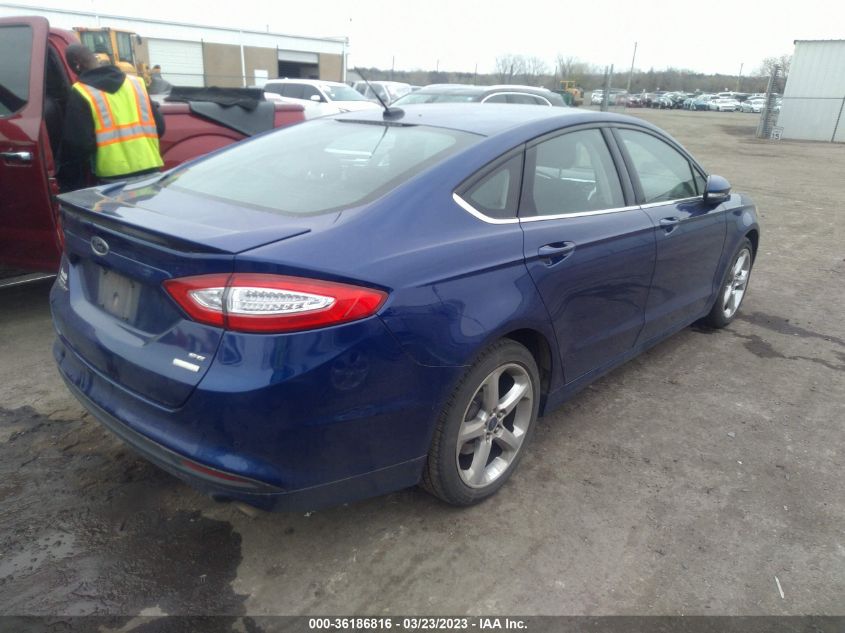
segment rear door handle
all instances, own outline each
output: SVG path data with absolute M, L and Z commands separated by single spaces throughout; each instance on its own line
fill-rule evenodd
M 672 217 L 666 217 L 659 220 L 660 227 L 661 225 L 667 233 L 673 231 L 680 222 L 680 218 L 674 216 Z
M 570 255 L 575 249 L 577 245 L 573 242 L 557 242 L 541 246 L 538 250 L 538 256 L 548 265 L 553 265 L 561 261 Z
M 24 151 L 16 152 L 8 151 L 10 152 L 0 152 L 0 158 L 9 161 L 14 162 L 18 162 L 27 163 L 32 162 L 32 156 L 31 152 Z

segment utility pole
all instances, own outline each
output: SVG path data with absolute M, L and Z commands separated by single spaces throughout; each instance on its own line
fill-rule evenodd
M 631 66 L 626 91 L 630 93 L 631 86 L 637 49 L 637 43 L 635 40 L 634 46 Z
M 475 65 L 473 83 L 474 85 L 477 84 L 477 69 L 478 65 L 476 61 Z
M 391 82 L 394 78 L 395 62 L 395 56 L 396 55 L 392 56 L 392 62 L 391 67 L 390 78 Z
M 604 88 L 601 105 L 601 111 L 605 113 L 608 109 L 610 88 L 612 81 L 612 77 L 614 65 L 610 65 L 609 67 L 606 67 L 604 82 Z
M 740 64 L 739 75 L 738 77 L 737 84 L 736 92 L 740 92 L 741 88 L 742 75 L 744 64 L 744 62 Z

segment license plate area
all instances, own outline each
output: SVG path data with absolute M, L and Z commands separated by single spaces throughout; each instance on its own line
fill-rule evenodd
M 108 313 L 126 322 L 134 321 L 136 317 L 141 287 L 139 283 L 112 270 L 99 267 L 97 305 Z

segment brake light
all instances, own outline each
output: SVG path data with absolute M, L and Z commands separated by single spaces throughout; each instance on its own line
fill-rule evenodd
M 196 321 L 243 332 L 288 332 L 320 328 L 369 317 L 379 309 L 387 297 L 386 292 L 347 284 L 295 277 L 254 273 L 204 275 L 166 280 L 163 287 L 188 315 Z

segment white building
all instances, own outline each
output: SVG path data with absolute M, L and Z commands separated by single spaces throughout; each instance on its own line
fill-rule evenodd
M 776 126 L 781 129 L 781 138 L 835 142 L 845 142 L 845 40 L 796 40 L 794 53 L 783 97 L 783 101 Z
M 222 86 L 237 86 L 261 84 L 268 78 L 285 77 L 315 78 L 338 81 L 345 81 L 347 38 L 317 38 L 165 21 L 156 19 L 113 15 L 80 9 L 52 8 L 0 2 L 0 17 L 35 15 L 46 17 L 52 27 L 67 30 L 77 27 L 96 28 L 105 27 L 137 33 L 141 38 L 138 54 L 141 60 L 152 66 L 157 64 L 162 67 L 162 76 L 174 85 L 193 86 L 213 85 Z

